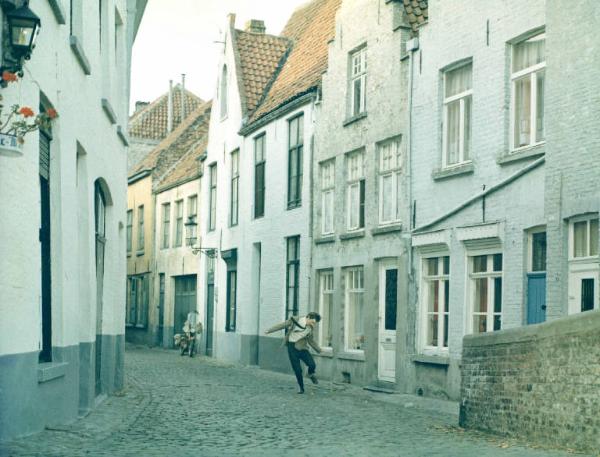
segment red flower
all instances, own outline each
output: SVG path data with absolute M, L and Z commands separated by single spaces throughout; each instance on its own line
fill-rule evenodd
M 2 74 L 2 80 L 9 82 L 17 81 L 17 79 L 18 79 L 16 74 L 5 70 Z
M 32 109 L 28 107 L 24 106 L 19 109 L 18 113 L 24 116 L 25 118 L 34 116 L 34 113 Z
M 47 109 L 46 113 L 49 118 L 52 119 L 56 118 L 58 115 L 57 111 L 55 109 L 51 108 Z

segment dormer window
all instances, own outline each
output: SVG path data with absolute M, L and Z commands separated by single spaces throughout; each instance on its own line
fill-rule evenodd
M 228 89 L 227 84 L 228 74 L 226 65 L 224 65 L 222 71 L 221 79 L 220 84 L 220 109 L 221 119 L 227 118 L 227 111 L 228 107 L 227 102 Z

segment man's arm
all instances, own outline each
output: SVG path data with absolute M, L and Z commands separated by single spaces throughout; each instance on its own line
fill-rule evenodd
M 283 322 L 282 322 L 271 327 L 265 331 L 265 334 L 269 334 L 286 328 L 289 324 L 289 322 L 291 321 L 287 320 Z
M 312 332 L 307 339 L 307 342 L 317 353 L 321 353 L 322 351 L 321 347 L 319 345 L 315 340 L 312 334 Z

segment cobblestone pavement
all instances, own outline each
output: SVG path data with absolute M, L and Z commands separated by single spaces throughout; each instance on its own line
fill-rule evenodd
M 130 347 L 126 353 L 127 386 L 119 395 L 106 399 L 94 412 L 70 425 L 50 429 L 0 446 L 0 456 L 247 456 L 389 456 L 532 457 L 573 455 L 566 452 L 530 448 L 513 441 L 462 430 L 456 427 L 456 415 L 448 413 L 441 402 L 438 410 L 424 409 L 419 400 L 404 396 L 370 393 L 353 386 L 336 385 L 323 380 L 317 387 L 308 382 L 306 395 L 296 395 L 293 376 L 256 369 L 231 366 L 203 357 L 181 357 L 174 351 Z

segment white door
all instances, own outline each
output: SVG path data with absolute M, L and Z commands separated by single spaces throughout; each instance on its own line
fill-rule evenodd
M 398 269 L 397 264 L 393 261 L 385 261 L 380 264 L 379 275 L 379 334 L 378 378 L 383 381 L 395 382 L 396 348 L 396 324 L 397 308 L 398 286 Z

